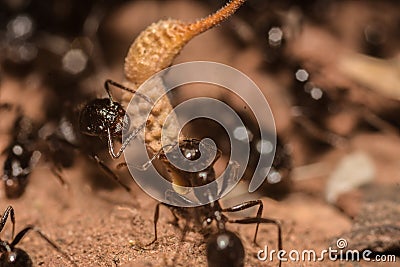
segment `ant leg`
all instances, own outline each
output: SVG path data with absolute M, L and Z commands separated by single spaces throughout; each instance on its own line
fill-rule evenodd
M 14 210 L 12 206 L 8 206 L 2 216 L 0 220 L 0 232 L 2 231 L 4 227 L 9 215 L 10 215 L 11 220 L 12 224 L 12 238 L 14 238 L 15 228 L 15 217 Z
M 340 148 L 344 147 L 348 145 L 348 141 L 346 138 L 334 133 L 327 130 L 322 129 L 315 124 L 314 122 L 307 118 L 303 116 L 299 120 L 295 120 L 295 124 L 296 123 L 306 130 L 308 134 L 309 134 L 313 137 L 322 142 L 332 146 L 333 147 Z
M 107 93 L 111 101 L 113 101 L 113 99 L 110 90 L 109 85 L 112 85 L 122 90 L 127 91 L 140 97 L 146 101 L 151 104 L 154 104 L 154 102 L 148 97 L 136 91 L 116 82 L 109 79 L 108 78 L 105 82 L 104 86 Z
M 153 219 L 154 225 L 154 239 L 149 243 L 145 245 L 145 247 L 149 246 L 156 242 L 158 238 L 157 233 L 157 225 L 159 217 L 159 212 L 161 204 L 162 205 L 168 208 L 171 212 L 177 221 L 178 219 L 176 215 L 170 208 L 171 207 L 164 203 L 158 203 L 156 206 L 155 212 L 154 215 L 154 221 Z
M 65 252 L 53 241 L 49 238 L 37 228 L 31 225 L 29 225 L 19 232 L 11 243 L 10 246 L 12 249 L 16 246 L 29 231 L 33 231 L 37 233 L 43 239 L 56 250 L 63 255 L 75 266 L 77 266 L 76 264 L 70 256 Z
M 174 221 L 172 222 L 169 222 L 176 227 L 179 227 L 179 217 L 176 215 L 174 210 L 172 209 L 170 209 L 171 212 L 174 218 Z
M 252 217 L 254 218 L 248 218 L 235 220 L 231 220 L 227 221 L 230 223 L 245 224 L 255 224 L 253 223 L 259 224 L 261 223 L 272 224 L 276 225 L 278 229 L 278 248 L 280 252 L 283 249 L 282 244 L 282 234 L 281 225 L 279 221 L 277 220 L 265 218 Z M 279 267 L 281 267 L 281 261 L 279 261 Z M 257 231 L 255 234 L 255 238 L 256 240 Z
M 64 179 L 61 174 L 61 172 L 60 168 L 59 168 L 55 166 L 51 167 L 50 169 L 53 174 L 61 184 L 64 187 L 69 188 L 69 185 L 68 184 Z
M 179 220 L 178 216 L 176 215 L 174 210 L 173 207 L 169 206 L 168 204 L 162 203 L 161 202 L 157 204 L 156 207 L 154 215 L 154 239 L 149 243 L 144 246 L 145 247 L 149 246 L 156 242 L 158 238 L 157 233 L 157 222 L 158 224 L 160 206 L 162 205 L 168 208 L 174 217 L 174 225 L 179 226 L 178 222 Z M 187 226 L 186 224 L 185 228 Z M 185 236 L 181 237 L 184 238 L 184 237 Z
M 232 183 L 232 180 L 235 184 L 237 181 L 235 181 L 239 178 L 238 175 L 238 170 L 239 166 L 237 162 L 235 161 L 230 161 L 227 167 L 228 170 L 228 168 L 232 168 L 231 170 L 227 171 L 227 172 L 229 176 L 226 180 L 225 177 L 222 177 L 223 182 L 220 190 L 218 194 L 218 199 L 220 199 L 225 191 L 227 189 L 228 185 Z M 231 166 L 233 167 L 230 167 Z
M 248 201 L 229 208 L 222 209 L 221 211 L 224 212 L 236 212 L 244 210 L 250 208 L 254 206 L 259 205 L 259 207 L 257 211 L 256 218 L 261 218 L 263 209 L 263 204 L 261 200 L 251 200 L 253 201 Z M 256 239 L 259 227 L 259 223 L 257 223 L 256 228 L 255 234 L 253 242 L 254 243 L 256 244 Z
M 152 162 L 163 152 L 164 148 L 168 147 L 172 147 L 177 145 L 177 143 L 173 143 L 175 144 L 171 144 L 163 146 L 153 157 L 141 166 L 138 166 L 124 162 L 118 164 L 117 167 L 119 169 L 125 167 L 132 166 L 136 169 L 143 171 L 145 171 L 150 167 Z
M 96 162 L 105 173 L 114 180 L 120 185 L 121 185 L 129 194 L 131 190 L 129 186 L 125 185 L 119 178 L 97 155 L 89 155 L 92 159 L 96 161 Z
M 114 152 L 114 146 L 110 130 L 109 128 L 107 129 L 108 133 L 108 144 L 109 154 L 115 159 L 119 158 L 122 154 L 123 150 L 124 151 L 131 141 L 133 139 L 142 131 L 145 126 L 145 123 L 139 127 L 132 133 L 131 133 L 121 146 L 117 153 Z
M 153 224 L 154 222 L 154 238 L 151 242 L 144 246 L 148 246 L 156 242 L 158 237 L 157 236 L 157 225 L 159 217 L 159 213 L 160 205 L 163 205 L 163 203 L 158 203 L 155 210 Z

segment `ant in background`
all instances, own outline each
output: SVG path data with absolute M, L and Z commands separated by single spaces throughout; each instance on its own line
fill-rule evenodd
M 5 193 L 7 198 L 18 198 L 23 194 L 28 183 L 28 178 L 33 168 L 40 158 L 40 152 L 34 149 L 33 144 L 35 137 L 35 135 L 32 122 L 26 117 L 19 114 L 15 121 L 13 129 L 13 138 L 10 144 L 2 153 L 7 155 L 7 156 L 3 166 L 3 174 L 2 178 L 5 188 Z
M 282 242 L 280 222 L 276 220 L 267 218 L 262 218 L 263 204 L 261 200 L 255 200 L 249 201 L 227 208 L 222 208 L 218 200 L 205 205 L 194 207 L 182 207 L 174 206 L 164 203 L 158 203 L 155 210 L 154 217 L 154 238 L 146 247 L 157 241 L 157 224 L 159 217 L 159 210 L 161 205 L 167 207 L 172 213 L 175 219 L 176 226 L 180 218 L 185 218 L 187 222 L 183 231 L 182 242 L 188 229 L 189 222 L 191 222 L 195 228 L 199 228 L 205 237 L 208 237 L 207 248 L 207 253 L 208 265 L 211 267 L 224 266 L 244 266 L 244 250 L 243 245 L 240 239 L 235 233 L 231 232 L 226 229 L 226 223 L 245 224 L 256 224 L 256 229 L 253 241 L 256 244 L 259 225 L 263 223 L 276 225 L 278 229 L 278 249 L 282 250 Z M 222 153 L 218 153 L 213 162 L 206 168 L 197 172 L 190 172 L 179 169 L 172 165 L 168 160 L 164 151 L 160 151 L 158 158 L 162 161 L 171 177 L 177 177 L 184 180 L 185 184 L 194 187 L 205 185 L 216 180 L 214 165 Z M 201 157 L 199 145 L 201 141 L 194 139 L 189 139 L 180 141 L 179 147 L 182 154 L 190 161 L 195 161 Z M 224 213 L 238 212 L 255 206 L 258 206 L 257 215 L 254 217 L 232 220 L 227 217 Z M 209 199 L 210 194 L 220 196 L 225 188 L 218 192 L 217 184 L 208 191 L 208 195 L 195 195 L 200 200 Z M 170 197 L 178 202 L 187 204 L 191 202 L 177 191 L 171 192 Z M 217 233 L 210 231 L 210 226 L 215 221 L 217 228 Z M 282 266 L 280 261 L 279 266 Z
M 72 123 L 65 118 L 61 118 L 57 125 L 51 122 L 47 123 L 40 127 L 35 126 L 33 122 L 26 116 L 19 114 L 14 124 L 12 133 L 13 138 L 9 145 L 3 152 L 7 156 L 3 166 L 3 174 L 2 179 L 4 183 L 5 193 L 7 198 L 18 198 L 22 196 L 29 181 L 29 176 L 38 162 L 40 157 L 44 156 L 46 163 L 50 165 L 50 170 L 63 186 L 68 186 L 62 175 L 62 169 L 72 167 L 76 155 L 75 151 L 80 149 L 77 138 L 75 135 Z M 90 157 L 95 160 L 106 174 L 115 180 L 123 186 L 125 190 L 130 191 L 130 188 L 121 182 L 117 176 L 95 155 Z M 23 113 L 19 110 L 18 113 Z
M 10 217 L 12 224 L 12 242 L 5 241 L 0 239 L 0 266 L 9 267 L 30 267 L 34 265 L 29 255 L 23 250 L 16 247 L 18 244 L 27 233 L 31 231 L 37 232 L 39 236 L 49 244 L 56 250 L 64 256 L 75 266 L 76 265 L 69 255 L 63 251 L 61 249 L 56 243 L 51 240 L 38 229 L 32 225 L 28 225 L 22 230 L 14 237 L 15 223 L 15 217 L 14 210 L 12 206 L 8 206 L 4 212 L 0 219 L 0 233 L 1 233 L 9 217 Z
M 29 177 L 35 166 L 38 162 L 42 154 L 45 154 L 47 157 L 46 161 L 52 165 L 51 170 L 61 183 L 63 185 L 67 185 L 60 173 L 61 167 L 68 163 L 62 161 L 66 158 L 66 152 L 63 148 L 62 154 L 60 150 L 54 151 L 58 153 L 51 153 L 51 149 L 58 144 L 53 136 L 44 138 L 47 140 L 41 140 L 41 133 L 43 136 L 43 130 L 44 126 L 40 128 L 34 125 L 33 121 L 26 116 L 22 115 L 22 111 L 17 109 L 18 114 L 13 126 L 12 131 L 13 138 L 9 145 L 2 153 L 7 155 L 3 167 L 3 174 L 2 178 L 4 185 L 6 197 L 12 199 L 21 197 L 25 191 L 29 181 Z
M 107 138 L 109 154 L 115 159 L 120 157 L 122 153 L 131 140 L 136 137 L 142 128 L 137 130 L 129 136 L 118 151 L 116 154 L 114 151 L 114 143 L 113 139 L 122 139 L 122 134 L 124 130 L 129 129 L 130 124 L 129 117 L 124 115 L 126 114 L 125 110 L 120 103 L 114 101 L 110 91 L 110 84 L 120 89 L 136 94 L 151 103 L 151 100 L 147 97 L 137 92 L 119 84 L 111 80 L 106 80 L 104 87 L 108 95 L 108 98 L 96 98 L 90 101 L 80 110 L 78 123 L 79 131 L 77 135 L 82 134 L 88 136 L 96 136 L 102 139 Z M 119 179 L 119 178 L 98 156 L 89 151 L 88 156 L 95 161 L 102 170 L 110 177 L 122 186 L 128 193 L 132 190 Z M 51 137 L 60 143 L 61 142 L 77 149 L 82 150 L 80 146 L 72 144 L 69 142 L 53 135 Z
M 41 138 L 45 141 L 45 147 L 43 148 L 46 152 L 47 157 L 51 162 L 52 166 L 51 170 L 60 180 L 65 185 L 61 173 L 62 169 L 72 167 L 76 153 L 74 152 L 78 151 L 87 156 L 92 160 L 104 171 L 106 175 L 114 180 L 128 192 L 130 192 L 130 187 L 124 184 L 119 178 L 93 151 L 93 149 L 86 144 L 79 132 L 75 131 L 74 123 L 65 117 L 61 117 L 61 120 L 57 121 L 58 125 L 51 123 L 42 127 L 42 134 Z

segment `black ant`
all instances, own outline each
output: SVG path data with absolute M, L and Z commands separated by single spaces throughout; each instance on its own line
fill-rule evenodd
M 2 178 L 4 185 L 6 197 L 12 199 L 18 198 L 22 196 L 28 184 L 30 175 L 42 154 L 45 154 L 49 157 L 45 160 L 52 165 L 51 170 L 55 176 L 59 180 L 62 185 L 67 185 L 60 173 L 60 169 L 67 164 L 65 161 L 66 156 L 65 148 L 62 152 L 58 150 L 57 153 L 52 153 L 51 149 L 55 147 L 59 141 L 52 136 L 44 138 L 46 140 L 40 140 L 40 133 L 43 129 L 43 127 L 40 128 L 35 125 L 32 120 L 22 114 L 21 110 L 18 109 L 18 115 L 14 123 L 13 130 L 13 138 L 8 147 L 2 152 L 7 155 L 7 156 L 3 166 L 3 174 Z M 39 143 L 44 143 L 44 146 L 43 146 Z
M 261 200 L 255 200 L 249 201 L 227 208 L 222 208 L 218 200 L 196 207 L 182 207 L 174 206 L 164 203 L 158 203 L 155 210 L 154 219 L 154 238 L 146 247 L 157 241 L 157 224 L 159 217 L 159 210 L 161 205 L 167 207 L 172 213 L 175 219 L 176 225 L 180 217 L 184 218 L 188 221 L 192 222 L 195 227 L 199 227 L 204 234 L 204 237 L 208 235 L 207 252 L 208 265 L 211 267 L 224 266 L 244 266 L 244 250 L 243 245 L 239 237 L 225 228 L 226 223 L 247 224 L 256 224 L 256 229 L 253 241 L 256 245 L 259 224 L 264 223 L 277 225 L 278 231 L 278 249 L 282 250 L 281 226 L 278 220 L 266 218 L 262 218 L 263 204 Z M 213 166 L 222 153 L 218 152 L 214 162 L 202 171 L 196 172 L 189 172 L 178 169 L 169 162 L 164 151 L 161 151 L 158 157 L 165 165 L 172 178 L 178 176 L 183 179 L 189 186 L 194 187 L 205 185 L 216 180 L 215 170 Z M 186 159 L 193 161 L 199 159 L 201 155 L 199 147 L 201 141 L 194 139 L 182 140 L 179 145 L 180 150 Z M 241 211 L 255 206 L 259 206 L 255 217 L 233 220 L 229 219 L 224 213 L 235 212 Z M 179 202 L 186 203 L 191 202 L 178 192 L 171 192 L 170 197 Z M 212 224 L 214 221 L 217 227 L 217 232 L 210 235 L 206 228 Z M 216 186 L 208 191 L 209 194 L 221 195 Z M 209 196 L 195 195 L 199 200 Z M 186 226 L 183 233 L 182 241 L 183 241 L 186 230 Z M 225 189 L 221 187 L 221 192 Z M 279 266 L 282 266 L 280 261 Z
M 3 166 L 3 174 L 2 178 L 4 183 L 5 193 L 7 198 L 18 198 L 22 196 L 29 181 L 29 177 L 40 157 L 44 155 L 46 163 L 50 165 L 50 170 L 63 186 L 68 186 L 61 173 L 62 169 L 67 168 L 72 166 L 76 150 L 80 150 L 77 140 L 71 140 L 74 134 L 72 125 L 67 119 L 63 118 L 59 121 L 59 125 L 55 127 L 50 122 L 38 128 L 29 118 L 21 114 L 19 114 L 14 124 L 13 131 L 13 138 L 9 146 L 3 152 L 7 156 Z M 129 187 L 119 181 L 119 177 L 115 174 L 95 155 L 89 155 L 102 169 L 106 174 L 118 182 L 125 190 L 130 191 Z M 18 113 L 22 113 L 19 109 Z
M 41 133 L 40 137 L 45 145 L 43 148 L 45 155 L 52 164 L 51 170 L 60 181 L 64 181 L 61 173 L 62 169 L 72 167 L 75 156 L 75 152 L 79 151 L 84 155 L 95 161 L 100 168 L 105 172 L 105 174 L 114 180 L 127 191 L 130 192 L 130 187 L 123 183 L 115 173 L 96 155 L 95 148 L 90 141 L 88 143 L 83 135 L 105 137 L 110 136 L 109 140 L 112 144 L 112 138 L 122 137 L 123 130 L 129 127 L 129 117 L 125 116 L 125 111 L 121 105 L 117 102 L 113 101 L 108 84 L 118 86 L 120 85 L 110 80 L 105 81 L 105 88 L 110 98 L 97 98 L 87 103 L 79 112 L 79 117 L 77 121 L 75 118 L 75 113 L 69 112 L 66 109 L 62 110 L 62 115 L 56 118 L 51 120 L 40 129 Z M 109 151 L 112 156 L 113 150 L 111 144 Z M 130 92 L 135 93 L 132 89 L 124 88 Z M 123 148 L 121 150 L 116 157 L 121 155 Z
M 28 178 L 40 156 L 40 152 L 36 150 L 32 147 L 32 143 L 35 137 L 34 138 L 33 124 L 26 116 L 19 115 L 15 121 L 13 131 L 14 129 L 14 136 L 9 146 L 3 151 L 7 156 L 3 166 L 3 174 L 2 179 L 5 186 L 5 193 L 7 198 L 18 198 L 23 194 L 28 183 Z
M 56 177 L 60 180 L 63 185 L 66 185 L 61 173 L 62 169 L 71 167 L 73 164 L 75 156 L 75 152 L 79 151 L 83 154 L 87 156 L 92 160 L 96 162 L 99 167 L 105 172 L 105 174 L 114 180 L 128 192 L 130 192 L 130 187 L 123 183 L 119 178 L 88 146 L 85 142 L 80 133 L 75 130 L 74 123 L 65 117 L 61 117 L 55 129 L 51 129 L 44 133 L 41 137 L 45 142 L 45 146 L 43 149 L 47 157 L 52 165 L 51 170 Z M 48 128 L 55 128 L 51 126 Z
M 79 126 L 82 133 L 91 136 L 96 136 L 102 138 L 107 138 L 108 144 L 109 154 L 115 159 L 119 158 L 124 150 L 132 139 L 135 138 L 144 125 L 132 133 L 124 142 L 118 151 L 115 154 L 113 139 L 121 139 L 123 131 L 129 129 L 130 125 L 129 117 L 125 115 L 127 113 L 120 103 L 114 101 L 110 91 L 110 85 L 137 95 L 145 100 L 149 103 L 153 103 L 148 97 L 111 80 L 106 80 L 104 87 L 108 95 L 108 98 L 97 98 L 87 103 L 81 111 L 79 117 Z
M 49 244 L 56 250 L 63 255 L 75 266 L 76 265 L 69 255 L 62 251 L 60 247 L 51 240 L 49 238 L 33 225 L 28 225 L 22 230 L 14 237 L 15 223 L 15 215 L 14 210 L 12 206 L 8 206 L 4 212 L 0 219 L 0 233 L 1 233 L 6 223 L 9 215 L 12 223 L 12 236 L 13 240 L 11 242 L 5 241 L 0 239 L 0 266 L 9 267 L 30 267 L 34 265 L 29 255 L 23 250 L 16 247 L 22 239 L 28 232 L 33 231 L 39 234 L 39 236 L 43 239 Z

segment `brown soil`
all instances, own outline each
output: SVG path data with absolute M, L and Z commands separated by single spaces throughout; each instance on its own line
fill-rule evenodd
M 262 199 L 264 206 L 264 216 L 279 219 L 282 223 L 283 248 L 287 250 L 313 249 L 319 251 L 334 243 L 336 238 L 346 235 L 350 241 L 355 237 L 348 234 L 355 227 L 354 222 L 362 223 L 366 212 L 376 211 L 378 215 L 381 210 L 373 206 L 376 199 L 387 199 L 394 211 L 400 202 L 397 196 L 400 189 L 400 173 L 398 155 L 400 148 L 400 136 L 383 128 L 373 131 L 358 126 L 357 122 L 362 115 L 358 112 L 329 120 L 330 129 L 348 136 L 346 147 L 330 148 L 320 153 L 298 136 L 292 117 L 290 94 L 286 88 L 291 73 L 283 71 L 277 74 L 263 69 L 263 48 L 257 41 L 267 37 L 255 37 L 244 45 L 239 44 L 232 30 L 237 23 L 246 22 L 245 10 L 233 20 L 198 37 L 188 44 L 176 61 L 208 60 L 224 63 L 237 68 L 253 79 L 263 91 L 269 102 L 274 113 L 278 131 L 292 151 L 294 168 L 311 163 L 321 163 L 325 164 L 317 175 L 294 172 L 290 193 L 279 201 L 258 194 L 246 195 L 246 186 L 238 187 L 235 196 L 222 201 L 224 207 L 250 199 Z M 81 266 L 167 266 L 176 257 L 174 266 L 207 266 L 204 239 L 199 233 L 189 232 L 184 242 L 180 242 L 182 230 L 171 224 L 173 218 L 168 210 L 162 208 L 158 229 L 159 240 L 145 250 L 139 246 L 153 239 L 153 218 L 156 201 L 142 192 L 124 170 L 115 170 L 115 162 L 107 162 L 133 189 L 131 195 L 103 179 L 97 185 L 95 177 L 87 177 L 83 171 L 91 164 L 81 154 L 72 168 L 62 171 L 69 186 L 66 190 L 54 177 L 45 161 L 40 162 L 30 177 L 30 182 L 24 195 L 16 200 L 6 199 L 2 189 L 0 197 L 3 209 L 12 204 L 16 212 L 17 231 L 28 224 L 34 224 L 53 240 Z M 384 97 L 361 86 L 350 78 L 339 73 L 335 66 L 335 59 L 342 53 L 359 50 L 353 32 L 372 16 L 381 17 L 373 4 L 363 4 L 350 1 L 342 1 L 335 6 L 335 19 L 328 17 L 329 26 L 307 21 L 295 42 L 288 42 L 285 52 L 288 57 L 301 62 L 315 71 L 315 80 L 328 89 L 344 87 L 351 91 L 350 96 L 355 103 L 363 102 L 375 113 L 387 107 L 398 107 L 398 102 Z M 161 18 L 171 17 L 188 21 L 204 16 L 216 8 L 199 1 L 132 1 L 110 11 L 102 27 L 112 35 L 110 47 L 113 65 L 103 74 L 91 77 L 89 83 L 100 89 L 105 78 L 123 80 L 123 56 L 131 41 L 144 27 Z M 372 159 L 376 169 L 376 175 L 371 188 L 355 189 L 340 197 L 335 205 L 326 202 L 324 196 L 326 183 L 329 175 L 342 157 L 356 151 L 362 151 Z M 26 113 L 35 118 L 44 117 L 39 108 L 45 103 L 40 87 L 40 79 L 34 73 L 26 79 L 16 79 L 6 74 L 2 76 L 1 89 L 1 102 L 21 103 Z M 276 227 L 262 224 L 259 234 L 258 246 L 252 245 L 255 226 L 229 225 L 229 229 L 239 234 L 246 248 L 246 266 L 277 266 L 278 262 L 261 262 L 255 257 L 258 250 L 266 245 L 271 249 L 277 248 Z M 24 238 L 19 247 L 27 251 L 37 266 L 70 266 L 69 262 L 35 234 L 30 234 Z M 353 266 L 353 263 L 325 261 L 321 262 L 287 262 L 282 266 Z M 9 138 L 8 131 L 12 121 L 6 112 L 0 124 L 2 133 L 1 148 L 6 147 Z M 380 7 L 387 16 L 396 16 L 390 10 L 399 9 L 398 4 L 389 4 L 385 2 Z M 400 217 L 392 216 L 389 208 L 386 224 L 399 225 Z M 395 263 L 372 263 L 362 262 L 360 266 L 396 266 Z M 397 231 L 384 242 L 398 244 L 400 235 Z M 2 233 L 2 239 L 9 240 L 12 230 L 8 225 Z M 253 209 L 232 217 L 252 216 L 257 212 Z M 397 46 L 388 57 L 398 56 Z M 372 244 L 365 240 L 364 249 Z M 366 230 L 365 236 L 374 235 Z M 97 95 L 104 93 L 98 88 Z M 101 158 L 109 156 L 105 152 Z M 377 193 L 372 198 L 371 192 Z

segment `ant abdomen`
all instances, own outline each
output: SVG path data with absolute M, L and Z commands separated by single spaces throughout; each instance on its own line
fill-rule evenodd
M 81 132 L 87 135 L 103 137 L 110 135 L 113 137 L 121 137 L 123 130 L 128 129 L 130 124 L 128 116 L 125 116 L 125 111 L 123 107 L 117 102 L 112 101 L 108 98 L 104 98 L 100 99 L 95 99 L 84 106 L 80 113 L 79 123 Z
M 32 267 L 33 265 L 32 261 L 28 254 L 23 250 L 18 248 L 14 248 L 14 250 L 10 252 L 5 252 L 1 254 L 0 261 L 0 267 Z
M 241 240 L 235 233 L 228 231 L 223 231 L 223 232 L 213 235 L 208 239 L 207 246 L 207 255 L 208 267 L 243 267 L 244 265 L 245 252 L 244 247 Z

